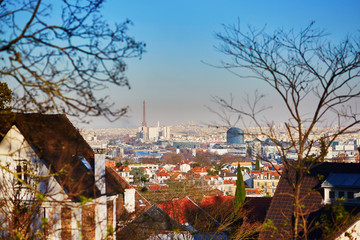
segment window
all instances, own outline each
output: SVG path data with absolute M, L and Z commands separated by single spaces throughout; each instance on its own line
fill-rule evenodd
M 17 185 L 22 185 L 24 183 L 28 183 L 28 170 L 27 161 L 25 160 L 16 160 L 16 170 L 17 176 L 18 182 L 17 180 Z
M 267 179 L 267 176 L 264 176 L 264 179 Z
M 257 182 L 257 186 L 259 187 L 259 182 Z
M 347 198 L 350 199 L 354 199 L 354 192 L 347 192 Z
M 272 176 L 272 179 L 275 179 L 275 176 Z
M 273 181 L 272 183 L 272 187 L 275 187 L 275 183 Z
M 338 197 L 341 198 L 345 197 L 344 196 L 344 191 L 339 191 L 338 193 Z
M 330 199 L 334 199 L 335 197 L 335 192 L 334 191 L 330 191 L 329 194 Z

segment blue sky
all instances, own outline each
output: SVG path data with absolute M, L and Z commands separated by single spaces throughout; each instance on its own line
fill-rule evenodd
M 267 102 L 276 107 L 268 113 L 267 118 L 279 121 L 285 117 L 277 98 L 270 94 L 262 82 L 245 80 L 240 79 L 224 70 L 211 67 L 203 63 L 217 64 L 225 57 L 213 47 L 218 44 L 213 34 L 222 31 L 222 24 L 232 24 L 240 21 L 241 27 L 245 28 L 249 25 L 260 28 L 266 25 L 266 29 L 270 32 L 276 28 L 295 29 L 303 28 L 315 19 L 317 27 L 325 29 L 334 40 L 341 40 L 347 33 L 354 34 L 360 30 L 360 1 L 327 1 L 323 0 L 309 1 L 280 1 L 200 0 L 161 0 L 157 1 L 143 0 L 107 0 L 102 12 L 106 19 L 111 22 L 119 22 L 129 19 L 135 24 L 129 29 L 129 34 L 138 40 L 147 43 L 146 52 L 141 59 L 135 59 L 127 60 L 128 66 L 127 75 L 130 81 L 131 90 L 124 88 L 110 88 L 103 94 L 109 94 L 118 106 L 130 106 L 128 118 L 109 123 L 100 118 L 94 119 L 88 127 L 100 128 L 111 127 L 128 127 L 139 126 L 142 121 L 142 100 L 147 101 L 147 119 L 148 125 L 156 125 L 158 120 L 163 125 L 170 125 L 192 121 L 199 124 L 217 120 L 216 116 L 204 106 L 212 106 L 211 96 L 227 97 L 231 92 L 239 101 L 247 93 L 252 93 L 257 89 L 268 94 Z

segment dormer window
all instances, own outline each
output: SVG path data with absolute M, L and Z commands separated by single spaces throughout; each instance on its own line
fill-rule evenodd
M 326 179 L 321 185 L 324 190 L 324 203 L 327 204 L 333 203 L 336 201 L 343 199 L 345 201 L 341 201 L 342 204 L 349 205 L 360 205 L 360 196 L 357 195 L 360 194 L 360 174 L 356 173 L 330 173 Z
M 335 191 L 330 191 L 329 194 L 330 199 L 335 199 Z
M 344 198 L 345 194 L 344 195 L 344 191 L 339 191 L 338 194 L 338 198 Z
M 347 198 L 350 199 L 354 199 L 354 192 L 347 192 Z

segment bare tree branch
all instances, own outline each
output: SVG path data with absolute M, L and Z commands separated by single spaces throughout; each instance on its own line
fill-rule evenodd
M 100 96 L 96 93 L 112 85 L 130 87 L 129 83 L 124 73 L 126 69 L 125 59 L 141 56 L 144 51 L 145 44 L 141 42 L 136 42 L 133 37 L 127 35 L 128 26 L 132 24 L 130 20 L 110 26 L 99 13 L 104 0 L 76 1 L 63 0 L 60 5 L 53 5 L 52 1 L 38 0 L 14 1 L 4 0 L 0 2 L 0 23 L 2 27 L 0 31 L 0 76 L 12 86 L 17 85 L 13 91 L 16 95 L 14 99 L 14 110 L 30 112 L 58 112 L 80 117 L 102 115 L 112 120 L 116 119 L 126 113 L 127 107 L 116 109 L 113 103 L 105 96 Z

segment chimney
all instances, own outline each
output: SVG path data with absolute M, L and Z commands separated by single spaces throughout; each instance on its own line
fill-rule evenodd
M 130 213 L 136 212 L 135 211 L 135 189 L 131 187 L 130 188 L 126 188 L 124 194 L 124 205 L 126 210 Z
M 95 172 L 95 183 L 101 193 L 101 195 L 104 195 L 106 193 L 105 176 L 105 156 L 104 149 L 98 148 L 96 149 L 94 149 L 95 167 L 94 174 Z
M 147 126 L 146 121 L 146 113 L 145 108 L 146 110 L 145 101 L 143 101 L 143 119 L 142 126 L 145 127 Z

